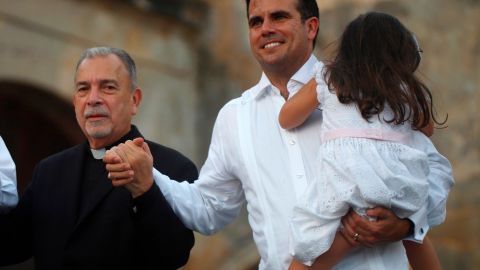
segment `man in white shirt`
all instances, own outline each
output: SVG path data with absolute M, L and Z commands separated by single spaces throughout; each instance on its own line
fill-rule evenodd
M 0 212 L 4 212 L 15 206 L 18 202 L 18 198 L 16 184 L 16 172 L 15 165 L 11 156 L 3 140 L 0 135 Z
M 318 8 L 315 0 L 247 0 L 247 8 L 250 43 L 253 54 L 263 69 L 263 74 L 258 84 L 244 92 L 242 96 L 227 103 L 220 111 L 215 124 L 208 156 L 197 181 L 191 184 L 185 182 L 178 184 L 155 171 L 148 177 L 153 177 L 176 213 L 186 226 L 203 234 L 212 234 L 220 230 L 235 219 L 243 205 L 247 203 L 248 217 L 261 259 L 259 269 L 287 269 L 291 259 L 289 251 L 289 224 L 293 206 L 298 202 L 308 183 L 313 180 L 316 157 L 320 142 L 321 111 L 316 111 L 301 127 L 291 130 L 283 130 L 278 123 L 278 114 L 284 102 L 313 77 L 313 67 L 318 61 L 312 54 L 319 24 Z M 377 208 L 368 213 L 378 218 L 378 222 L 368 222 L 352 212 L 344 221 L 344 235 L 355 244 L 372 245 L 399 240 L 411 235 L 414 240 L 421 241 L 428 230 L 428 218 L 445 219 L 445 201 L 453 181 L 448 161 L 436 151 L 432 144 L 428 141 L 426 151 L 431 164 L 429 182 L 433 190 L 429 198 L 429 205 L 408 220 L 399 220 L 389 209 Z M 133 172 L 148 170 L 141 159 L 141 140 L 134 140 L 114 148 L 116 154 L 110 153 L 105 159 L 110 179 L 119 183 L 135 182 L 140 186 L 144 180 L 131 176 Z M 416 138 L 422 142 L 428 138 Z

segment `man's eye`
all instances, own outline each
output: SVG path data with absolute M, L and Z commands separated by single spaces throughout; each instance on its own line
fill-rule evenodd
M 257 19 L 253 19 L 255 20 L 250 20 L 249 25 L 251 28 L 256 27 L 261 25 L 261 20 Z
M 89 89 L 87 88 L 89 87 L 80 87 L 76 89 L 76 95 L 78 96 L 82 96 L 82 97 L 87 95 Z
M 274 20 L 282 20 L 288 18 L 288 15 L 284 13 L 277 13 L 279 14 L 273 14 L 272 17 Z

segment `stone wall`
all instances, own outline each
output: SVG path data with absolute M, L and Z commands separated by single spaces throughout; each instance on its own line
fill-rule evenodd
M 73 74 L 76 62 L 80 54 L 85 48 L 95 46 L 110 46 L 123 48 L 132 54 L 137 63 L 140 85 L 144 92 L 144 99 L 139 112 L 134 121 L 148 138 L 178 149 L 198 162 L 199 158 L 196 147 L 198 143 L 195 130 L 195 119 L 192 115 L 192 109 L 196 107 L 197 67 L 198 58 L 195 47 L 195 41 L 198 37 L 196 29 L 181 22 L 136 9 L 130 5 L 115 1 L 92 1 L 58 0 L 37 1 L 31 0 L 14 1 L 0 0 L 0 56 L 2 60 L 0 64 L 0 80 L 28 82 L 34 85 L 40 85 L 52 94 L 61 98 L 70 104 L 73 92 Z

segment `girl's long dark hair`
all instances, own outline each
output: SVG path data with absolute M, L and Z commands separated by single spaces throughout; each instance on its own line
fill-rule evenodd
M 411 120 L 412 128 L 417 130 L 427 126 L 431 120 L 438 124 L 444 124 L 446 120 L 440 123 L 436 120 L 433 111 L 433 101 L 431 91 L 413 74 L 420 62 L 420 49 L 414 35 L 396 18 L 388 14 L 377 12 L 369 12 L 358 17 L 347 26 L 341 38 L 336 56 L 331 63 L 326 64 L 325 80 L 330 89 L 334 89 L 340 102 L 345 104 L 356 103 L 364 119 L 368 120 L 373 116 L 383 111 L 385 104 L 389 105 L 393 112 L 393 118 L 382 120 L 397 125 Z

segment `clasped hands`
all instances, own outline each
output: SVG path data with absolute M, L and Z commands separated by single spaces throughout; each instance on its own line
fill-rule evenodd
M 131 193 L 133 199 L 143 194 L 149 190 L 153 184 L 153 158 L 149 148 L 143 138 L 137 138 L 133 140 L 129 140 L 114 147 L 107 151 L 103 160 L 106 165 L 106 168 L 108 172 L 108 177 L 111 181 L 114 187 L 123 186 Z

